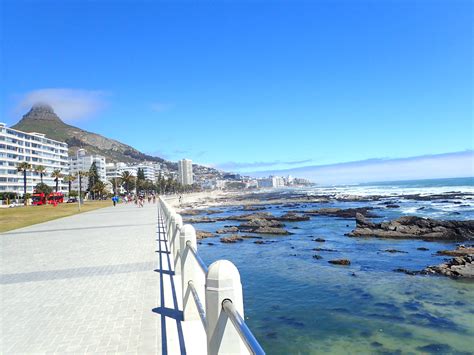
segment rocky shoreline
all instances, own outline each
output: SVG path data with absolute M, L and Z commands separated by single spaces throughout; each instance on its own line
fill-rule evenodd
M 403 200 L 426 201 L 433 201 L 463 206 L 459 199 L 473 200 L 473 194 L 453 192 L 443 194 L 424 195 L 418 194 L 402 195 L 394 197 L 380 196 L 360 197 L 351 195 L 341 196 L 330 195 L 318 196 L 303 196 L 299 194 L 259 193 L 251 193 L 221 196 L 202 202 L 184 205 L 181 213 L 185 217 L 183 222 L 192 224 L 220 222 L 224 221 L 239 222 L 216 229 L 214 232 L 202 231 L 197 232 L 198 239 L 220 236 L 220 243 L 235 243 L 250 239 L 257 239 L 254 244 L 267 244 L 277 240 L 268 240 L 268 237 L 292 235 L 287 224 L 294 222 L 304 222 L 318 216 L 331 217 L 339 219 L 355 220 L 356 227 L 346 235 L 350 237 L 369 237 L 385 239 L 416 239 L 428 241 L 468 241 L 474 239 L 474 221 L 440 220 L 415 216 L 406 216 L 378 223 L 373 222 L 368 218 L 377 218 L 384 214 L 384 209 L 398 209 Z M 457 278 L 474 278 L 472 267 L 473 257 L 471 248 L 468 254 L 463 250 L 457 250 L 439 251 L 454 258 L 439 265 L 429 266 L 420 271 L 410 271 L 402 268 L 394 270 L 411 274 L 434 274 Z M 312 203 L 327 203 L 336 201 L 341 202 L 378 202 L 370 206 L 343 208 L 338 207 L 308 208 Z M 388 254 L 406 254 L 409 252 L 387 247 L 379 252 Z M 352 262 L 348 259 L 334 259 L 327 262 L 331 264 L 349 266 Z M 229 207 L 234 214 L 219 217 L 223 206 Z M 290 209 L 285 214 L 275 214 L 265 211 L 268 207 L 277 212 L 278 209 Z M 313 248 L 318 252 L 337 252 L 337 250 L 325 248 Z M 323 244 L 326 239 L 319 237 L 314 240 Z M 317 254 L 312 256 L 316 261 L 324 257 Z M 417 247 L 418 251 L 429 251 L 427 247 Z M 293 225 L 292 229 L 300 228 Z
M 419 217 L 415 216 L 405 216 L 388 222 L 374 223 L 368 220 L 363 214 L 356 213 L 356 228 L 346 235 L 353 237 L 367 237 L 390 238 L 415 238 L 427 240 L 440 240 L 461 241 L 474 239 L 474 221 L 459 221 L 451 220 L 445 221 Z

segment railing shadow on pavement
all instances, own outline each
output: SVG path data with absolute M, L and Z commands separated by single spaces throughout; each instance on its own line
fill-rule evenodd
M 153 271 L 160 273 L 160 295 L 161 303 L 160 307 L 155 308 L 151 311 L 161 315 L 161 328 L 162 354 L 164 355 L 168 354 L 168 343 L 166 323 L 166 318 L 170 318 L 175 320 L 179 339 L 180 351 L 182 355 L 186 354 L 185 344 L 181 322 L 183 321 L 183 312 L 179 310 L 177 299 L 176 290 L 174 282 L 174 272 L 171 267 L 171 263 L 170 254 L 166 240 L 166 233 L 163 227 L 163 224 L 159 217 L 157 234 L 158 234 L 157 243 L 158 241 L 159 268 Z M 171 286 L 171 290 L 173 301 L 173 308 L 167 308 L 165 305 L 165 296 L 164 292 L 165 288 L 165 275 L 169 276 L 169 285 Z M 165 264 L 167 264 L 167 269 L 164 269 Z

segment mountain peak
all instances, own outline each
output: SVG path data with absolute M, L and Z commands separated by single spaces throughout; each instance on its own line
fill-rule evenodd
M 57 115 L 54 110 L 49 104 L 43 103 L 35 103 L 32 107 L 28 113 L 23 116 L 21 121 L 38 120 L 48 121 L 63 122 Z

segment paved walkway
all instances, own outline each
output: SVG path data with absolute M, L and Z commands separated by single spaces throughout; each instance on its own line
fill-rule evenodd
M 172 261 L 161 228 L 157 228 L 158 222 L 157 205 L 145 205 L 144 209 L 132 205 L 119 205 L 114 207 L 97 210 L 0 234 L 1 264 L 0 274 L 1 316 L 0 353 L 49 352 L 119 352 L 171 354 L 186 353 L 181 318 L 181 282 L 175 280 L 171 270 Z

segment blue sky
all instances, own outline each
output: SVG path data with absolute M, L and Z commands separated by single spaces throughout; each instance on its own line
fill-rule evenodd
M 64 120 L 79 127 L 120 140 L 143 151 L 174 160 L 186 157 L 198 162 L 241 172 L 326 165 L 370 159 L 394 159 L 473 150 L 473 3 L 469 1 L 352 0 L 348 1 L 104 1 L 43 1 L 3 0 L 1 4 L 1 121 L 14 124 L 34 101 L 49 101 Z M 473 172 L 471 151 L 465 173 Z M 440 159 L 447 173 L 453 170 Z M 440 174 L 437 167 L 432 176 Z

